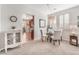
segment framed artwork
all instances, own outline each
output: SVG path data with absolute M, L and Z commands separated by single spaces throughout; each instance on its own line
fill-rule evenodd
M 45 28 L 46 26 L 46 21 L 43 19 L 39 19 L 39 27 L 41 28 Z

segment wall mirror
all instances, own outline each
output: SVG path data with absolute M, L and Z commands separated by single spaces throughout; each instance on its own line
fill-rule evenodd
M 39 27 L 41 28 L 45 28 L 46 26 L 46 21 L 43 19 L 39 19 Z
M 10 16 L 10 21 L 12 22 L 16 22 L 17 21 L 17 17 L 15 16 Z

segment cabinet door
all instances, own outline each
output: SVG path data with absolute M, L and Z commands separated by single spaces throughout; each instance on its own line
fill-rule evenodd
M 5 44 L 4 46 L 5 36 L 4 38 L 5 34 L 4 33 L 0 33 L 0 50 L 4 48 Z
M 9 45 L 13 44 L 13 33 L 8 33 L 7 36 L 7 44 Z
M 15 42 L 18 43 L 21 41 L 20 38 L 20 32 L 19 32 L 15 34 Z

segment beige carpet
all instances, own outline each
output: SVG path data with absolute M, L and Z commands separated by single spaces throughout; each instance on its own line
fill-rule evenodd
M 68 43 L 70 42 L 62 41 L 60 47 L 57 43 L 54 47 L 53 43 L 46 42 L 36 41 L 30 41 L 25 44 L 23 45 L 22 46 L 21 48 L 20 46 L 12 49 L 8 49 L 8 53 L 6 54 L 3 52 L 5 51 L 0 52 L 1 55 L 71 55 L 79 54 L 79 47 L 73 46 Z

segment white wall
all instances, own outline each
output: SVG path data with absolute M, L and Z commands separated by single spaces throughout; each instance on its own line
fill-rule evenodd
M 57 16 L 57 24 L 59 28 L 59 16 L 63 14 L 67 14 L 68 12 L 69 16 L 69 26 L 72 25 L 74 26 L 75 24 L 77 27 L 77 16 L 79 16 L 79 6 L 75 7 L 65 10 L 58 12 L 57 12 L 53 14 L 51 14 Z M 65 30 L 64 28 L 63 36 L 63 40 L 68 40 L 69 42 L 69 31 L 70 33 L 69 28 L 68 26 Z M 79 29 L 79 28 L 78 27 L 78 29 Z M 79 35 L 79 32 L 78 33 Z
M 65 10 L 58 12 L 57 12 L 51 15 L 56 15 L 58 19 L 59 22 L 59 18 L 58 17 L 63 14 L 68 14 L 66 13 L 70 14 L 69 17 L 70 15 L 69 19 L 70 17 L 69 23 L 75 25 L 77 25 L 77 16 L 79 16 L 79 12 L 78 14 L 79 10 L 79 6 L 75 7 Z M 59 24 L 58 23 L 58 25 L 59 25 Z
M 9 31 L 11 27 L 11 26 L 15 25 L 17 28 L 18 29 L 22 29 L 22 19 L 23 21 L 22 16 L 24 13 L 28 13 L 31 14 L 35 16 L 35 22 L 34 20 L 35 24 L 34 28 L 35 32 L 35 39 L 39 39 L 40 35 L 39 23 L 39 19 L 43 19 L 47 20 L 46 17 L 46 15 L 44 15 L 33 9 L 29 8 L 29 5 L 27 8 L 27 5 L 2 5 L 2 7 L 1 14 L 2 12 L 1 17 L 2 15 L 1 22 L 2 23 L 1 26 L 2 26 L 1 31 Z M 16 23 L 13 23 L 9 20 L 10 16 L 13 16 L 11 15 L 15 15 L 18 19 Z
M 0 33 L 1 31 L 1 4 L 0 6 Z
M 1 14 L 0 16 L 2 17 L 0 17 L 1 19 L 0 20 L 1 23 L 0 23 L 1 26 L 0 26 L 1 28 L 0 29 L 1 29 L 1 31 L 9 31 L 12 25 L 12 26 L 15 25 L 17 27 L 17 29 L 21 29 L 22 28 L 22 16 L 24 13 L 28 13 L 31 14 L 35 16 L 35 21 L 34 22 L 35 22 L 34 30 L 35 29 L 35 39 L 40 39 L 40 30 L 41 28 L 39 28 L 39 19 L 45 19 L 47 21 L 47 15 L 44 14 L 44 15 L 40 13 L 40 11 L 37 11 L 35 9 L 32 8 L 33 9 L 29 8 L 29 6 L 26 5 L 17 5 L 15 4 L 15 5 L 7 5 L 5 4 L 5 5 L 0 5 L 0 10 L 1 10 L 1 13 L 0 13 Z M 57 20 L 58 20 L 59 15 L 64 14 L 64 13 L 69 13 L 70 14 L 70 24 L 74 24 L 74 25 L 77 24 L 77 16 L 79 16 L 79 13 L 78 13 L 79 12 L 79 7 L 74 7 L 75 8 L 68 9 L 60 12 L 54 13 L 54 15 L 56 15 L 57 16 Z M 10 20 L 9 20 L 10 16 L 15 15 L 18 19 L 16 23 L 12 23 L 12 22 L 10 22 Z M 58 25 L 57 26 L 59 26 L 59 23 L 57 22 Z M 42 11 L 42 10 L 41 10 Z
M 40 29 L 46 29 L 46 26 L 45 28 L 39 28 L 39 19 L 44 19 L 46 21 L 46 25 L 47 27 L 47 15 L 44 15 L 40 14 L 39 16 L 37 15 L 36 14 L 35 25 L 36 23 L 35 28 L 35 35 L 37 38 L 35 39 L 40 39 L 41 38 L 41 34 Z

